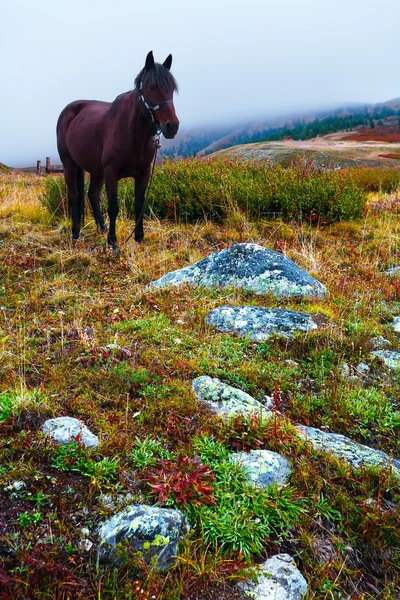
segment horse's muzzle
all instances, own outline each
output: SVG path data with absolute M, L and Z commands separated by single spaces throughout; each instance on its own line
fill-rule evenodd
M 161 127 L 162 132 L 165 138 L 169 139 L 173 139 L 176 135 L 178 131 L 179 127 L 179 123 L 175 123 L 167 122 L 166 125 L 162 124 Z

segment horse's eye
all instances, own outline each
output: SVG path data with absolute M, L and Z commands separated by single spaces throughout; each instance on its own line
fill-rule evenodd
M 149 91 L 152 92 L 156 91 L 156 89 L 157 89 L 155 85 L 151 85 L 150 87 L 149 85 Z

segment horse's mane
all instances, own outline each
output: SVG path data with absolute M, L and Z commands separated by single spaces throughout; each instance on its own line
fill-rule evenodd
M 140 84 L 140 81 L 143 80 L 143 84 L 147 86 L 156 86 L 164 91 L 171 91 L 178 92 L 178 85 L 175 79 L 168 69 L 159 63 L 155 63 L 153 67 L 149 70 L 143 68 L 137 76 L 135 80 L 135 88 L 138 92 Z

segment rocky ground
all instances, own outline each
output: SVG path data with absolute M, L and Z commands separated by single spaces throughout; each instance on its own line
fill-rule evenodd
M 349 598 L 393 600 L 399 593 L 400 410 L 398 321 L 400 314 L 398 197 L 373 196 L 362 220 L 318 227 L 278 221 L 237 222 L 237 228 L 209 223 L 191 226 L 153 221 L 146 223 L 147 242 L 142 246 L 127 242 L 118 261 L 109 254 L 89 217 L 80 246 L 71 248 L 68 222 L 54 223 L 38 201 L 42 184 L 37 177 L 3 175 L 0 184 L 0 259 L 4 275 L 0 293 L 1 315 L 0 462 L 0 586 L 4 598 L 96 598 L 235 599 L 250 592 L 259 599 Z M 120 240 L 126 238 L 130 224 L 122 219 L 119 223 Z

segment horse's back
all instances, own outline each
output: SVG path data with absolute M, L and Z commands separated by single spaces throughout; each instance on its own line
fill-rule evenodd
M 70 103 L 64 108 L 59 117 L 56 130 L 57 134 L 57 142 L 58 150 L 63 163 L 65 158 L 71 156 L 79 164 L 80 160 L 76 153 L 81 154 L 80 149 L 84 140 L 84 146 L 89 145 L 86 151 L 90 153 L 92 144 L 96 155 L 100 150 L 98 146 L 99 136 L 103 127 L 102 124 L 111 104 L 107 102 L 88 100 L 78 100 Z

